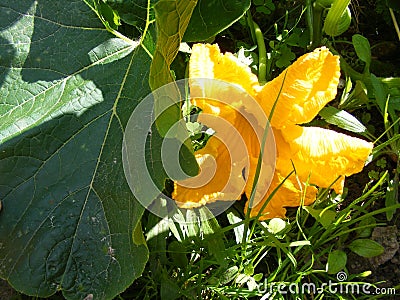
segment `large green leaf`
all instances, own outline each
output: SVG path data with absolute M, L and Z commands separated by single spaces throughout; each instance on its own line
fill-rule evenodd
M 141 99 L 150 92 L 147 81 L 151 58 L 139 45 L 115 38 L 104 29 L 93 10 L 82 1 L 23 0 L 11 1 L 0 0 L 0 198 L 3 207 L 0 213 L 0 276 L 8 280 L 14 288 L 27 294 L 44 297 L 61 290 L 67 299 L 82 299 L 91 294 L 96 299 L 111 299 L 130 285 L 142 272 L 148 257 L 148 251 L 140 229 L 140 219 L 144 209 L 133 197 L 123 173 L 121 148 L 124 128 L 132 111 Z
M 153 5 L 156 0 L 105 0 L 105 2 L 111 6 L 114 10 L 118 11 L 119 15 L 123 21 L 138 28 L 143 30 L 145 28 L 148 15 L 148 12 L 150 12 L 150 20 L 154 19 L 154 12 L 150 9 Z
M 222 31 L 241 18 L 250 7 L 251 1 L 249 0 L 199 0 L 194 10 L 187 29 L 183 38 L 183 40 L 189 42 L 204 41 L 214 36 Z
M 222 31 L 241 18 L 251 5 L 251 0 L 200 0 L 196 1 L 190 0 L 167 1 L 151 0 L 105 0 L 105 2 L 118 12 L 122 20 L 129 24 L 133 25 L 142 30 L 145 28 L 147 17 L 151 22 L 155 17 L 152 7 L 159 2 L 176 2 L 184 8 L 190 9 L 192 5 L 197 3 L 190 18 L 186 32 L 184 32 L 183 40 L 189 42 L 204 41 L 214 36 Z M 168 13 L 168 9 L 163 12 Z M 170 19 L 172 23 L 175 21 Z M 150 12 L 148 16 L 147 12 Z

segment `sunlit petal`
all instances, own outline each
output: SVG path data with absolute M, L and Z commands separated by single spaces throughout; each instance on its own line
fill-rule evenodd
M 304 205 L 310 205 L 315 201 L 317 190 L 315 187 L 302 185 L 296 178 L 294 174 L 285 180 L 281 174 L 275 172 L 274 176 L 267 192 L 261 201 L 259 201 L 256 205 L 252 207 L 250 215 L 251 217 L 257 216 L 260 211 L 263 207 L 266 201 L 269 201 L 259 215 L 261 220 L 269 219 L 277 217 L 284 218 L 286 213 L 285 207 L 296 207 L 302 204 L 302 200 Z M 246 196 L 250 196 L 249 192 L 246 188 Z M 271 197 L 270 197 L 276 188 L 277 189 L 275 194 Z M 246 210 L 248 207 L 248 203 L 246 203 Z M 281 183 L 282 185 L 278 187 Z
M 330 130 L 314 127 L 301 127 L 296 125 L 292 125 L 279 132 L 285 141 L 278 146 L 279 152 L 284 157 L 290 157 L 290 159 L 277 159 L 277 168 L 282 174 L 289 173 L 295 167 L 298 176 L 305 182 L 309 176 L 309 182 L 321 187 L 329 187 L 336 179 L 340 178 L 332 187 L 339 193 L 343 192 L 344 177 L 360 172 L 363 168 L 366 160 L 373 148 L 373 144 L 360 139 Z M 277 130 L 275 135 L 280 136 Z
M 245 183 L 242 175 L 242 171 L 246 163 L 245 159 L 241 160 L 235 159 L 235 162 L 230 159 L 234 156 L 218 138 L 211 137 L 205 147 L 196 152 L 196 159 L 200 168 L 200 174 L 197 176 L 184 181 L 175 182 L 172 197 L 181 208 L 194 208 L 214 202 L 218 200 L 227 201 L 237 200 L 243 192 Z
M 206 78 L 222 80 L 239 86 L 245 90 L 249 95 L 254 95 L 254 86 L 258 85 L 258 81 L 257 76 L 252 73 L 249 67 L 239 61 L 233 54 L 229 53 L 222 54 L 219 49 L 218 45 L 202 44 L 195 44 L 192 49 L 191 59 L 189 65 L 189 77 L 191 80 L 191 87 L 192 89 L 196 87 L 195 78 Z
M 280 128 L 292 124 L 301 124 L 311 121 L 324 106 L 336 96 L 337 88 L 340 76 L 339 57 L 332 55 L 330 51 L 326 48 L 318 48 L 313 52 L 303 55 L 277 77 L 260 89 L 256 97 L 266 113 L 269 116 L 276 100 L 276 105 L 271 120 L 272 127 Z

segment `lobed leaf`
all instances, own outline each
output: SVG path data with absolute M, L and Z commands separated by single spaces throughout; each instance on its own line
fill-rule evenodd
M 121 19 L 126 23 L 134 26 L 142 30 L 146 27 L 147 17 L 149 10 L 151 14 L 150 20 L 154 19 L 154 15 L 150 9 L 156 1 L 150 0 L 100 0 L 106 3 L 115 10 L 117 11 Z
M 328 229 L 335 219 L 337 214 L 333 211 L 326 209 L 315 209 L 309 206 L 304 206 L 303 208 L 309 213 L 326 229 Z
M 194 10 L 188 27 L 183 38 L 183 40 L 187 42 L 204 41 L 215 36 L 217 34 L 221 32 L 228 27 L 241 18 L 250 7 L 251 1 L 249 0 L 207 0 L 198 0 L 198 3 Z
M 121 148 L 124 128 L 132 111 L 142 98 L 150 92 L 147 81 L 151 59 L 138 44 L 117 39 L 107 32 L 92 9 L 84 1 L 18 0 L 0 4 L 0 75 L 0 192 L 3 208 L 0 212 L 0 276 L 8 281 L 18 291 L 39 297 L 48 297 L 60 289 L 66 299 L 83 299 L 91 293 L 95 299 L 111 299 L 130 285 L 142 272 L 149 255 L 139 223 L 144 209 L 134 198 L 124 177 Z

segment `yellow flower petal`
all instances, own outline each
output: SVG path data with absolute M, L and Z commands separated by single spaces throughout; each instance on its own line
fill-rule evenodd
M 292 124 L 301 124 L 311 121 L 324 106 L 335 97 L 340 76 L 339 56 L 333 56 L 328 49 L 323 47 L 302 56 L 298 59 L 276 78 L 266 84 L 264 87 L 260 88 L 256 97 L 268 116 L 277 100 L 271 121 L 273 127 L 280 128 Z
M 196 78 L 205 78 L 222 80 L 239 86 L 251 95 L 254 95 L 254 86 L 258 84 L 258 78 L 251 71 L 249 67 L 239 61 L 233 54 L 229 53 L 221 54 L 218 45 L 200 44 L 193 45 L 191 57 L 189 65 L 189 77 L 191 80 L 190 84 L 191 86 L 191 91 L 197 87 L 201 89 L 207 88 L 201 84 L 196 84 Z M 196 95 L 202 95 L 200 93 Z
M 188 208 L 198 207 L 217 200 L 239 200 L 244 190 L 244 186 L 249 172 L 254 172 L 256 168 L 263 131 L 258 125 L 257 120 L 251 120 L 251 116 L 247 115 L 247 111 L 235 110 L 232 109 L 228 119 L 224 119 L 222 123 L 220 118 L 215 118 L 215 124 L 208 120 L 207 116 L 203 112 L 199 117 L 199 121 L 208 124 L 216 131 L 215 136 L 211 137 L 204 148 L 196 152 L 196 158 L 201 169 L 200 175 L 204 172 L 209 173 L 213 170 L 212 161 L 215 159 L 217 169 L 214 177 L 211 181 L 207 182 L 202 181 L 197 176 L 188 180 L 175 182 L 175 187 L 172 198 L 179 202 L 178 206 Z M 274 171 L 275 157 L 275 145 L 272 129 L 268 135 L 264 149 L 265 153 L 261 175 L 263 181 L 258 198 L 263 197 L 266 191 L 265 186 L 269 186 Z M 200 183 L 200 181 L 205 183 L 196 188 L 185 187 L 184 184 L 190 186 L 192 182 Z M 222 192 L 229 179 L 231 175 L 229 187 L 226 192 Z M 229 123 L 234 128 L 225 128 L 225 122 Z M 214 104 L 217 108 L 219 104 L 212 101 L 208 104 Z
M 265 162 L 264 163 L 264 159 L 261 163 L 261 167 L 259 176 L 255 190 L 255 195 L 253 201 L 253 205 L 257 204 L 263 200 L 270 186 L 274 176 L 275 166 Z M 251 157 L 250 162 L 250 168 L 247 177 L 248 179 L 246 183 L 245 192 L 249 200 L 250 199 L 253 186 L 254 182 L 254 179 L 257 167 L 258 161 L 258 157 Z
M 332 186 L 338 194 L 343 192 L 344 176 L 348 176 L 360 172 L 363 168 L 366 160 L 373 148 L 373 144 L 357 138 L 326 129 L 314 127 L 302 127 L 295 125 L 286 127 L 283 131 L 274 131 L 277 137 L 280 133 L 284 140 L 278 137 L 279 141 L 278 149 L 279 155 L 277 162 L 277 169 L 283 174 L 287 174 L 293 170 L 292 161 L 298 175 L 302 181 L 307 181 L 309 176 L 309 182 L 318 186 L 326 188 L 330 186 L 338 177 L 340 179 Z M 290 160 L 284 159 L 289 157 Z
M 245 182 L 242 176 L 242 171 L 246 163 L 244 159 L 240 160 L 229 152 L 224 143 L 215 137 L 211 137 L 208 141 L 205 147 L 196 152 L 196 159 L 200 168 L 200 172 L 198 176 L 180 181 L 174 183 L 174 190 L 172 197 L 177 203 L 177 205 L 183 208 L 194 208 L 214 202 L 218 200 L 227 201 L 237 200 L 243 192 L 244 188 Z
M 305 187 L 304 185 L 300 186 L 295 176 L 291 175 L 288 179 L 284 181 L 284 177 L 276 172 L 275 173 L 268 191 L 260 202 L 253 206 L 250 213 L 251 217 L 257 216 L 265 203 L 277 187 L 278 189 L 269 201 L 263 210 L 262 209 L 260 220 L 275 218 L 277 217 L 284 218 L 286 213 L 285 207 L 296 207 L 300 205 L 303 197 L 303 205 L 311 205 L 316 199 L 317 188 L 310 186 Z M 246 189 L 246 195 L 250 198 L 250 192 Z M 246 203 L 246 211 L 249 203 Z M 283 181 L 283 184 L 278 188 L 278 187 Z

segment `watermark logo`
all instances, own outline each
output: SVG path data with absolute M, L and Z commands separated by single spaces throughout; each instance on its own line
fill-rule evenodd
M 266 280 L 258 285 L 257 288 L 258 292 L 263 295 L 261 300 L 271 299 L 275 295 L 285 295 L 290 294 L 294 295 L 305 294 L 310 294 L 314 295 L 326 293 L 346 295 L 350 294 L 355 295 L 395 295 L 396 291 L 394 287 L 378 287 L 374 284 L 362 282 L 346 282 L 348 276 L 346 272 L 341 271 L 336 274 L 337 282 L 332 281 L 315 283 L 311 282 L 294 282 L 290 283 L 286 282 L 269 282 Z
M 336 276 L 337 280 L 340 282 L 347 280 L 347 273 L 343 271 L 341 271 L 337 273 Z
M 168 217 L 180 223 L 196 222 L 200 219 L 213 218 L 227 209 L 241 197 L 249 177 L 251 159 L 254 155 L 248 141 L 250 134 L 256 138 L 259 147 L 265 145 L 260 177 L 263 181 L 263 188 L 256 190 L 257 199 L 253 202 L 253 206 L 265 196 L 274 173 L 276 156 L 274 136 L 266 115 L 258 102 L 237 85 L 214 79 L 192 79 L 178 81 L 168 84 L 154 91 L 142 100 L 133 111 L 125 129 L 122 149 L 123 165 L 126 179 L 135 197 L 145 208 L 162 218 Z M 189 176 L 182 167 L 181 149 L 191 140 L 185 124 L 193 118 L 203 127 L 214 132 L 212 138 L 229 153 L 223 164 L 229 174 L 223 178 L 228 178 L 219 189 L 206 192 L 218 196 L 210 202 L 204 201 L 197 206 L 175 201 L 163 193 L 163 183 L 157 177 L 158 173 L 165 172 L 170 179 L 178 183 L 187 191 L 193 190 L 199 194 L 206 193 L 203 189 L 212 179 L 217 178 L 218 166 L 215 155 L 220 151 L 210 151 L 197 160 L 201 166 L 198 176 Z M 188 103 L 201 103 L 203 111 L 196 115 L 185 116 L 171 125 L 171 120 L 165 119 L 169 109 L 179 109 L 184 101 Z M 153 146 L 152 134 L 161 121 L 168 124 L 166 131 L 159 135 L 157 145 Z M 189 222 L 185 216 L 191 215 Z M 237 122 L 237 118 L 244 122 Z

